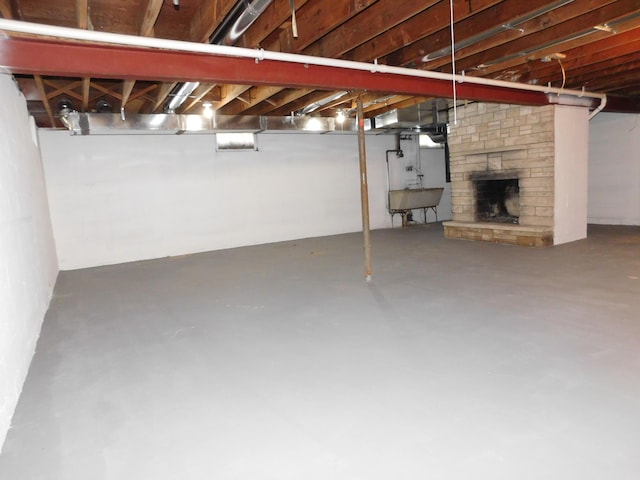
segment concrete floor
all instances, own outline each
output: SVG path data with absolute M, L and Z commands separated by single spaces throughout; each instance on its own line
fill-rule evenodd
M 531 249 L 443 239 L 441 225 L 373 232 L 374 278 L 370 285 L 363 282 L 360 235 L 335 236 L 61 273 L 24 390 L 0 460 L 1 480 L 193 479 L 242 480 L 563 479 L 637 479 L 640 471 L 640 227 L 592 227 L 589 240 L 547 249 Z

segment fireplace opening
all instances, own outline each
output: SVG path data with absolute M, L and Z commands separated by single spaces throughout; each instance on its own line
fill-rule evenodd
M 477 180 L 474 182 L 476 203 L 476 217 L 478 222 L 507 223 L 519 223 L 520 208 L 519 195 L 519 185 L 517 177 L 510 179 L 499 179 Z

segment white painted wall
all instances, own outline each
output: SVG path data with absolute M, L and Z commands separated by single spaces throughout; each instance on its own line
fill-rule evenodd
M 357 139 L 356 135 L 258 134 L 259 152 L 216 152 L 214 135 L 148 135 L 72 136 L 62 131 L 41 131 L 41 141 L 54 231 L 61 270 L 73 269 L 300 238 L 359 231 L 361 226 Z M 386 211 L 386 175 L 384 151 L 394 146 L 394 137 L 368 135 L 367 148 L 371 218 L 371 228 L 390 227 L 390 218 Z
M 445 187 L 438 208 L 438 221 L 442 221 L 451 220 L 452 216 L 451 193 L 451 184 L 446 182 L 445 156 L 445 152 L 444 148 L 420 148 L 419 152 L 421 171 L 423 175 L 422 187 L 426 188 L 437 187 Z M 433 221 L 434 219 L 429 212 L 428 217 L 428 221 Z
M 49 304 L 58 270 L 55 250 L 49 216 L 46 193 L 35 127 L 28 117 L 25 100 L 10 76 L 0 74 L 0 104 L 3 110 L 0 120 L 0 445 L 1 449 L 33 355 L 43 319 Z
M 558 106 L 554 107 L 554 137 L 555 149 L 554 180 L 554 244 L 557 245 L 582 239 L 587 237 L 587 192 L 588 170 L 588 138 L 589 130 L 588 109 L 579 107 Z
M 640 225 L 640 115 L 600 113 L 589 122 L 589 161 L 588 218 L 590 223 L 607 224 Z

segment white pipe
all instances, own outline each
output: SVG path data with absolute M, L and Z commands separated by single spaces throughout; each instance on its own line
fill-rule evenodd
M 602 94 L 600 98 L 600 102 L 599 106 L 595 109 L 594 109 L 589 116 L 589 121 L 593 118 L 604 109 L 607 103 L 607 98 L 606 94 Z
M 595 109 L 590 118 L 601 111 L 606 104 L 606 94 L 564 89 L 467 76 L 385 65 L 312 56 L 221 45 L 216 45 L 120 34 L 55 26 L 4 19 L 0 19 L 0 30 L 10 32 L 23 33 L 40 36 L 44 36 L 128 46 L 160 49 L 246 58 L 271 61 L 340 68 L 350 70 L 365 71 L 439 80 L 463 82 L 496 87 L 555 94 L 600 99 L 600 106 Z
M 451 50 L 452 72 L 455 73 L 456 71 L 455 45 L 454 28 L 454 9 L 453 0 L 450 0 L 450 24 L 451 46 Z M 452 82 L 453 98 L 454 125 L 457 125 L 457 92 L 455 78 Z M 426 217 L 425 222 L 426 224 Z

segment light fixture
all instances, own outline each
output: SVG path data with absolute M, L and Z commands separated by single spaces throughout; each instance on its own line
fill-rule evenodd
M 60 116 L 61 121 L 66 128 L 70 129 L 69 116 L 75 111 L 71 102 L 68 98 L 64 97 L 58 101 L 58 108 Z
M 341 125 L 345 122 L 346 117 L 344 112 L 343 110 L 339 110 L 336 115 L 336 122 Z
M 63 115 L 68 113 L 74 110 L 71 102 L 68 98 L 64 97 L 58 101 L 58 108 L 59 112 Z
M 111 113 L 113 112 L 113 108 L 111 104 L 106 100 L 105 99 L 101 99 L 97 101 L 96 106 L 96 112 L 99 113 Z
M 323 123 L 321 119 L 317 117 L 308 117 L 305 123 L 304 130 L 309 131 L 318 132 L 323 130 L 324 128 Z
M 203 103 L 203 116 L 209 119 L 213 118 L 214 112 L 211 102 L 207 102 L 209 101 Z
M 603 24 L 594 26 L 593 29 L 612 34 L 616 34 L 618 32 L 606 23 Z
M 541 62 L 549 62 L 553 60 L 559 60 L 557 61 L 563 60 L 566 58 L 566 54 L 560 53 L 553 53 L 553 54 L 545 56 L 541 58 L 540 59 Z

